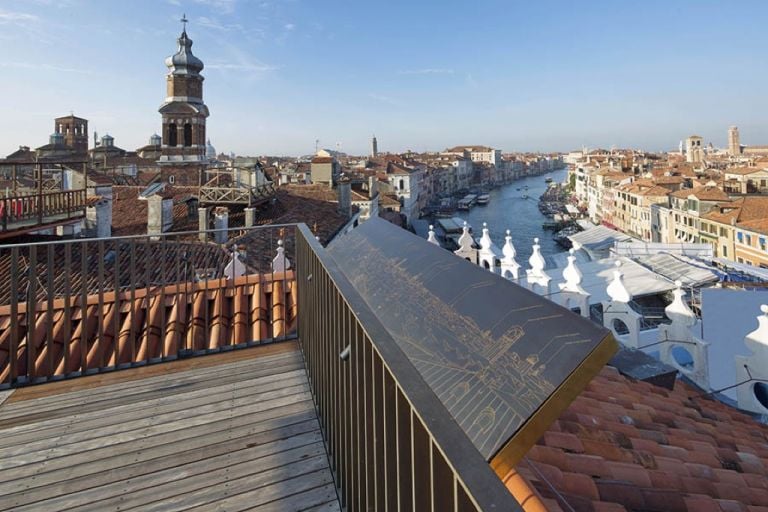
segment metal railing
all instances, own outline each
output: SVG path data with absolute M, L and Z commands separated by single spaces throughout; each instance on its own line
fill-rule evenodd
M 0 222 L 3 230 L 12 229 L 16 223 L 31 220 L 41 224 L 51 217 L 58 216 L 66 216 L 67 218 L 79 215 L 83 216 L 86 203 L 86 192 L 83 188 L 78 190 L 68 190 L 52 192 L 17 194 L 12 196 L 0 198 Z
M 224 245 L 199 240 L 200 232 L 98 239 L 83 239 L 0 246 L 0 273 L 6 277 L 0 283 L 0 387 L 16 386 L 152 363 L 295 337 L 297 292 L 292 268 L 295 225 L 229 229 L 230 241 Z M 202 235 L 210 241 L 217 232 L 208 231 Z
M 298 320 L 299 338 L 341 505 L 347 510 L 458 511 L 522 510 L 491 468 L 367 305 L 305 226 L 300 224 L 296 240 L 296 258 L 299 316 Z

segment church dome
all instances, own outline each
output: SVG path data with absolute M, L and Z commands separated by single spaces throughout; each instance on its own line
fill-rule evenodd
M 216 158 L 216 151 L 214 147 L 211 143 L 210 139 L 208 139 L 206 146 L 206 158 L 209 160 L 215 160 Z
M 200 73 L 204 67 L 203 63 L 200 59 L 193 55 L 191 49 L 193 42 L 188 36 L 185 30 L 184 30 L 178 40 L 178 49 L 176 53 L 165 60 L 166 66 L 170 69 L 173 74 L 191 74 L 195 75 Z

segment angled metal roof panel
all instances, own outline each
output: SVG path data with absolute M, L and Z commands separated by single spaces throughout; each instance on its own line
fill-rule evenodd
M 614 352 L 616 345 L 608 331 L 533 293 L 387 222 L 374 218 L 365 222 L 327 249 L 339 267 L 451 415 L 486 459 L 504 458 L 507 462 L 525 453 L 532 442 L 560 413 Z

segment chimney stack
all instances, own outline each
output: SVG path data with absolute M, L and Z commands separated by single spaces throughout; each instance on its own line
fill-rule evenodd
M 339 212 L 347 218 L 351 218 L 351 181 L 345 177 L 339 180 L 337 188 L 339 208 Z
M 171 227 L 173 222 L 172 208 L 173 210 L 173 199 L 165 196 L 159 193 L 157 193 L 147 198 L 148 213 L 147 228 L 147 234 L 152 235 L 158 235 L 168 231 Z

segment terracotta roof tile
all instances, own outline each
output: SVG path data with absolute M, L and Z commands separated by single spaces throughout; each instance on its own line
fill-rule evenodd
M 549 431 L 550 432 L 545 433 L 545 441 L 546 445 L 558 448 L 561 448 L 569 452 L 583 453 L 584 449 L 580 440 L 573 434 Z
M 554 498 L 550 485 L 557 490 L 574 510 L 672 511 L 747 510 L 748 506 L 757 507 L 768 506 L 768 428 L 742 413 L 722 403 L 698 396 L 699 391 L 679 381 L 673 391 L 623 377 L 614 368 L 605 368 L 542 437 L 526 458 L 533 464 L 546 465 L 547 482 L 535 475 L 525 474 L 532 487 L 546 498 Z M 589 505 L 583 501 L 591 496 Z M 584 453 L 578 452 L 579 442 Z

